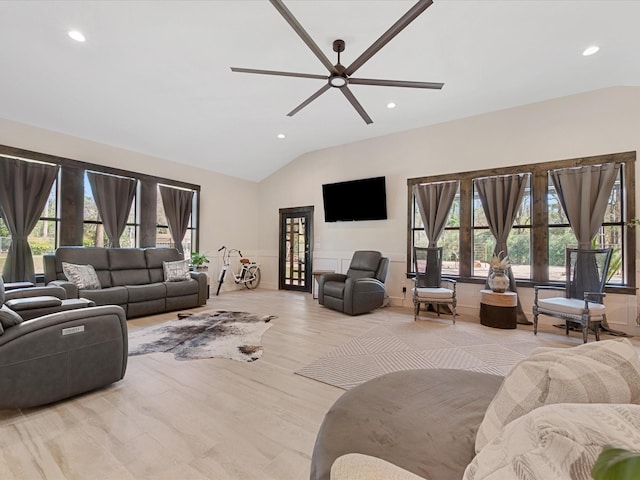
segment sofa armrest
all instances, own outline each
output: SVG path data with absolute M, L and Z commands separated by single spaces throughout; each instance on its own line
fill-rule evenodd
M 380 281 L 374 278 L 348 278 L 345 283 L 345 287 L 343 299 L 344 303 L 344 312 L 353 315 L 371 311 L 381 306 L 384 300 L 385 288 L 384 284 Z
M 345 282 L 347 278 L 347 275 L 338 273 L 326 273 L 319 276 L 318 281 L 318 302 L 320 305 L 324 305 L 324 287 L 325 283 L 330 281 Z
M 199 288 L 198 289 L 198 305 L 205 305 L 207 301 L 207 285 L 208 275 L 203 272 L 195 272 L 191 271 L 190 274 L 191 278 L 197 280 Z
M 67 299 L 67 294 L 64 288 L 52 285 L 52 286 L 37 287 L 23 288 L 10 290 L 5 292 L 5 301 L 16 299 L 49 296 L 57 297 L 61 300 Z
M 354 453 L 341 456 L 332 464 L 330 480 L 425 480 L 425 479 L 391 463 L 376 457 Z
M 79 298 L 79 292 L 76 284 L 67 280 L 53 280 L 46 285 L 62 287 L 66 292 L 68 298 Z

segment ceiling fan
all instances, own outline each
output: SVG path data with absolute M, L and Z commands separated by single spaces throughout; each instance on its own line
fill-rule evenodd
M 232 72 L 262 74 L 327 80 L 326 84 L 286 115 L 293 116 L 332 87 L 339 89 L 360 115 L 367 124 L 372 124 L 372 120 L 350 90 L 348 85 L 370 85 L 435 89 L 443 88 L 444 83 L 356 78 L 351 76 L 374 55 L 432 4 L 434 0 L 420 0 L 352 63 L 347 68 L 340 64 L 340 53 L 345 50 L 345 41 L 336 39 L 333 43 L 333 49 L 338 55 L 338 62 L 334 66 L 284 4 L 282 0 L 269 0 L 278 11 L 327 69 L 330 75 L 322 75 L 277 71 L 231 67 Z

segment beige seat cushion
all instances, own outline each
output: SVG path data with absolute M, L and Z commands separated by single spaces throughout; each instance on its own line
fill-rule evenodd
M 453 295 L 453 290 L 445 288 L 413 288 L 414 294 L 418 299 L 452 299 Z
M 579 316 L 582 315 L 584 308 L 584 300 L 576 299 L 572 299 L 561 297 L 553 297 L 555 298 L 539 299 L 538 303 L 539 308 L 551 310 L 567 314 Z M 601 316 L 606 313 L 606 307 L 602 304 L 589 302 L 589 313 L 590 317 Z
M 519 362 L 506 376 L 500 388 L 487 409 L 476 438 L 475 447 L 476 453 L 495 437 L 503 427 L 518 418 L 543 405 L 561 403 L 640 403 L 640 360 L 634 347 L 627 339 L 618 339 L 584 344 L 576 347 L 556 349 L 535 354 Z
M 506 425 L 490 443 L 483 448 L 465 470 L 464 480 L 529 480 L 533 479 L 574 480 L 592 480 L 590 472 L 604 445 L 613 444 L 634 451 L 640 450 L 640 406 L 627 404 L 577 404 L 565 403 L 540 407 Z
M 330 480 L 425 480 L 424 477 L 420 477 L 391 463 L 376 457 L 360 454 L 353 453 L 340 456 L 334 463 L 331 469 Z

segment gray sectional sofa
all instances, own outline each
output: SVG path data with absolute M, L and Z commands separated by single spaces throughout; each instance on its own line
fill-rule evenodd
M 170 262 L 184 259 L 175 248 L 111 248 L 65 246 L 58 248 L 54 254 L 44 256 L 45 284 L 61 286 L 67 291 L 67 298 L 86 298 L 93 301 L 97 305 L 119 305 L 125 310 L 126 316 L 130 318 L 205 305 L 207 300 L 207 277 L 205 273 L 191 272 L 189 280 L 168 282 L 164 281 L 163 261 Z M 93 265 L 100 283 L 101 289 L 78 289 L 76 284 L 67 280 L 62 267 L 62 262 L 81 265 Z

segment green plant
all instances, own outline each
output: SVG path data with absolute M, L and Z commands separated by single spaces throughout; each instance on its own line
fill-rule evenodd
M 628 450 L 610 445 L 606 445 L 603 449 L 596 461 L 591 471 L 594 480 L 634 480 L 640 478 L 640 452 L 632 452 Z
M 192 252 L 191 257 L 191 263 L 194 267 L 198 267 L 204 265 L 205 263 L 209 263 L 209 259 L 207 258 L 205 254 L 197 252 Z

